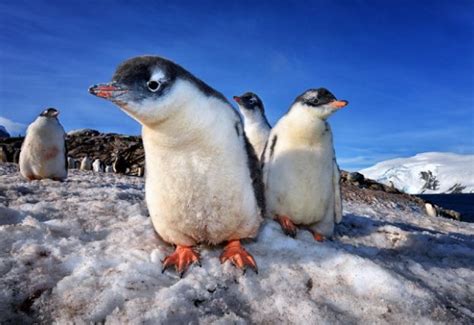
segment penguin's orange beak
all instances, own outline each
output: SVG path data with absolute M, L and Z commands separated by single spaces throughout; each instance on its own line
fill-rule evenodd
M 334 108 L 339 109 L 344 107 L 348 105 L 348 101 L 344 100 L 337 100 L 330 103 L 330 105 Z
M 233 99 L 238 103 L 242 102 L 241 101 L 240 97 L 236 96 L 233 96 Z
M 129 91 L 128 90 L 128 89 L 116 83 L 111 82 L 113 83 L 93 85 L 89 89 L 89 93 L 90 93 L 98 97 L 100 97 L 106 99 L 112 99 Z

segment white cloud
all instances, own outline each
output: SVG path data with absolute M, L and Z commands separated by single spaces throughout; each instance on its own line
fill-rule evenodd
M 25 131 L 27 126 L 24 124 L 15 122 L 11 120 L 4 117 L 0 116 L 0 125 L 5 127 L 8 132 L 12 136 L 16 136 L 19 134 L 25 134 Z

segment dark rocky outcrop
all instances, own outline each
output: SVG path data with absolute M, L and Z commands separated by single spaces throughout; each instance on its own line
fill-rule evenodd
M 98 159 L 107 166 L 114 166 L 117 172 L 133 176 L 144 176 L 144 150 L 141 136 L 129 136 L 110 133 L 105 134 L 91 129 L 83 129 L 71 132 L 66 137 L 69 156 L 79 161 L 86 156 L 93 160 Z M 394 207 L 399 206 L 401 202 L 426 209 L 425 205 L 427 202 L 417 196 L 404 193 L 391 186 L 384 185 L 364 177 L 361 173 L 341 171 L 341 179 L 343 196 L 345 200 L 360 200 L 369 203 L 374 200 L 386 202 Z M 24 137 L 0 138 L 0 145 L 8 162 L 18 162 L 18 154 Z M 461 216 L 458 212 L 442 208 L 433 204 L 437 216 L 440 216 L 460 220 Z

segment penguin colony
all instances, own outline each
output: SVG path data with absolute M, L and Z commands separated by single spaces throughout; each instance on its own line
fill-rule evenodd
M 308 229 L 318 242 L 332 236 L 334 225 L 342 220 L 342 204 L 339 181 L 339 169 L 336 162 L 331 129 L 327 121 L 331 114 L 347 105 L 347 101 L 339 100 L 325 88 L 309 89 L 297 97 L 288 111 L 272 129 L 266 118 L 262 100 L 256 94 L 249 92 L 234 97 L 243 119 L 223 95 L 174 62 L 155 56 L 142 56 L 130 59 L 120 64 L 109 83 L 93 85 L 89 90 L 91 94 L 110 101 L 141 124 L 146 166 L 146 201 L 154 229 L 163 240 L 175 246 L 175 251 L 163 260 L 163 272 L 173 265 L 181 276 L 193 263 L 200 264 L 200 255 L 196 248 L 198 244 L 225 245 L 220 258 L 221 263 L 228 261 L 241 269 L 250 268 L 258 272 L 256 260 L 242 245 L 241 240 L 256 238 L 263 217 L 277 220 L 285 234 L 295 237 L 298 229 Z M 48 108 L 29 126 L 20 157 L 20 170 L 22 175 L 30 180 L 43 178 L 64 179 L 67 175 L 67 166 L 76 167 L 79 161 L 68 157 L 64 143 L 65 132 L 57 119 L 58 111 Z M 110 172 L 123 172 L 124 163 L 117 157 L 112 166 L 105 166 L 97 159 L 93 161 L 86 155 L 79 164 L 81 169 Z

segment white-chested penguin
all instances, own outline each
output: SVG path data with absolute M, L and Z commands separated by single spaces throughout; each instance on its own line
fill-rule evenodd
M 53 108 L 48 108 L 41 113 L 34 122 L 29 125 L 21 150 L 19 160 L 19 166 L 21 175 L 30 180 L 49 178 L 56 180 L 64 180 L 67 176 L 67 150 L 65 140 L 65 132 L 57 117 L 59 115 L 59 111 Z
M 176 251 L 163 260 L 163 270 L 174 264 L 181 275 L 191 263 L 199 262 L 199 255 L 192 247 L 200 243 L 216 244 L 226 243 L 221 262 L 229 260 L 242 269 L 248 266 L 256 270 L 256 264 L 253 258 L 240 244 L 240 239 L 256 237 L 261 222 L 264 199 L 263 186 L 256 156 L 244 134 L 240 117 L 223 95 L 213 89 L 180 66 L 164 58 L 152 56 L 143 56 L 127 60 L 118 67 L 110 83 L 92 86 L 89 90 L 92 94 L 112 101 L 142 125 L 142 137 L 145 150 L 146 174 L 146 201 L 155 230 L 167 242 L 176 245 Z
M 251 92 L 247 92 L 242 95 L 233 97 L 238 104 L 238 106 L 244 118 L 244 130 L 258 157 L 260 159 L 264 149 L 267 140 L 271 130 L 271 127 L 266 118 L 263 103 L 257 95 Z
M 271 131 L 263 157 L 263 173 L 268 216 L 278 221 L 286 234 L 295 237 L 297 230 L 297 226 L 307 228 L 312 232 L 315 239 L 320 241 L 327 237 L 332 236 L 335 222 L 339 223 L 342 218 L 342 205 L 339 180 L 340 173 L 335 156 L 332 132 L 326 119 L 334 112 L 347 105 L 347 101 L 336 99 L 333 94 L 323 88 L 308 90 L 296 98 L 289 110 L 278 122 Z

